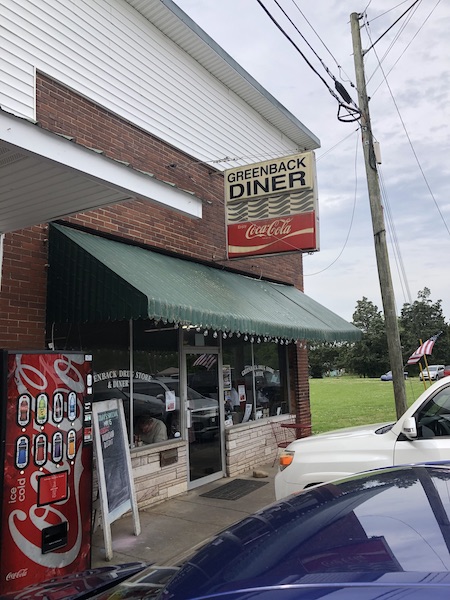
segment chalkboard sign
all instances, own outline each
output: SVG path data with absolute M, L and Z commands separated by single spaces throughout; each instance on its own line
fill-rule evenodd
M 140 526 L 133 480 L 130 453 L 126 433 L 126 427 L 122 399 L 111 399 L 93 403 L 94 435 L 100 500 L 106 552 L 106 560 L 111 560 L 113 555 L 112 548 L 111 529 L 110 524 L 130 510 L 133 515 L 135 536 L 140 534 Z

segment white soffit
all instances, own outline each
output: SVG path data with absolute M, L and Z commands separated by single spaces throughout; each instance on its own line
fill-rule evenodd
M 180 47 L 227 87 L 235 93 L 270 123 L 298 145 L 299 149 L 307 151 L 316 149 L 320 147 L 320 140 L 247 72 L 201 28 L 171 0 L 161 0 L 157 3 L 153 0 L 126 0 L 131 6 L 146 18 L 170 39 Z
M 202 218 L 202 203 L 199 198 L 170 184 L 154 178 L 151 174 L 141 172 L 133 168 L 43 129 L 31 122 L 0 111 L 0 233 L 6 233 L 80 212 L 137 198 L 159 204 L 195 218 Z

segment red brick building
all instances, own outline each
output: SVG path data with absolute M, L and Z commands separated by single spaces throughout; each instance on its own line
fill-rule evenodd
M 270 424 L 293 416 L 309 430 L 310 416 L 306 345 L 308 340 L 358 339 L 356 329 L 303 294 L 301 252 L 228 261 L 223 170 L 253 162 L 255 154 L 263 160 L 313 150 L 319 141 L 170 2 L 149 1 L 144 9 L 134 8 L 133 2 L 103 1 L 95 20 L 88 2 L 77 13 L 58 2 L 62 18 L 39 27 L 11 9 L 8 15 L 22 33 L 4 42 L 13 59 L 3 65 L 11 77 L 1 90 L 0 187 L 0 226 L 3 236 L 0 338 L 2 347 L 16 350 L 41 349 L 92 351 L 95 374 L 94 388 L 97 399 L 119 394 L 125 406 L 138 500 L 143 507 L 216 478 L 236 474 L 272 459 L 277 451 Z M 165 422 L 167 440 L 142 446 L 133 418 L 142 413 Z M 46 5 L 32 0 L 25 3 L 24 11 L 46 11 Z M 165 449 L 174 450 L 176 459 L 166 466 L 160 457 Z M 237 392 L 240 401 L 233 404 L 231 392 Z M 72 23 L 77 23 L 78 35 L 72 35 Z M 22 49 L 14 54 L 14 43 Z

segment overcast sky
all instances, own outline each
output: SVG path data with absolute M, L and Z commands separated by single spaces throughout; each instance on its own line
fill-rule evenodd
M 446 321 L 450 321 L 450 97 L 450 3 L 445 0 L 422 0 L 364 55 L 373 133 L 380 145 L 382 161 L 380 176 L 392 274 L 398 314 L 404 303 L 416 301 L 418 291 L 428 286 L 433 301 L 441 300 Z M 269 18 L 256 0 L 174 0 L 179 6 L 251 75 L 321 140 L 321 148 L 316 150 L 320 223 L 320 252 L 304 256 L 305 293 L 350 321 L 357 302 L 365 296 L 383 310 L 374 249 L 372 227 L 360 134 L 356 123 L 343 123 L 337 120 L 337 103 L 323 82 Z M 369 48 L 414 2 L 398 0 L 260 0 L 332 89 L 334 84 L 325 67 L 342 83 L 357 103 L 350 23 L 351 12 L 365 13 L 367 17 L 361 32 L 363 49 Z M 308 44 L 283 14 L 277 4 L 283 8 Z

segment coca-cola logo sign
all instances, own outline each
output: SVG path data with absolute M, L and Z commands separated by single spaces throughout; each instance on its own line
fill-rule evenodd
M 277 219 L 272 222 L 259 225 L 257 224 L 250 224 L 246 231 L 245 236 L 248 240 L 258 237 L 272 238 L 273 237 L 282 238 L 285 236 L 290 234 L 292 230 L 290 225 L 293 219 Z
M 284 252 L 313 251 L 318 249 L 316 221 L 316 214 L 311 213 L 280 218 L 268 219 L 246 223 L 230 224 L 228 228 L 228 257 L 233 258 L 262 255 L 275 254 Z
M 24 568 L 22 568 L 15 572 L 11 572 L 7 573 L 6 578 L 5 576 L 6 581 L 10 581 L 26 577 L 28 573 L 28 569 Z

